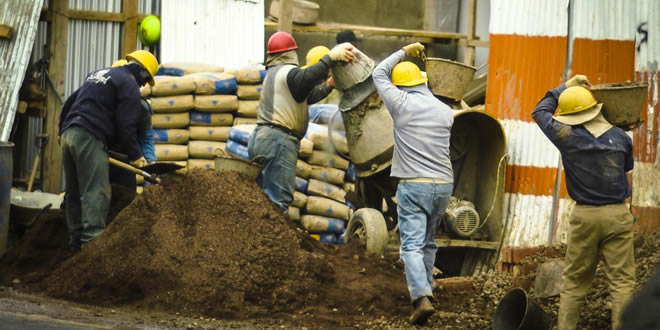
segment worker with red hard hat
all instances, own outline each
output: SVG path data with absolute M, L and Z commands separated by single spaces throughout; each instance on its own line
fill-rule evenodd
M 351 61 L 353 57 L 351 44 L 337 45 L 316 63 L 303 69 L 300 68 L 296 51 L 298 47 L 293 37 L 287 32 L 277 32 L 270 37 L 267 46 L 266 66 L 268 71 L 264 81 L 258 108 L 257 126 L 250 138 L 248 144 L 249 158 L 264 166 L 256 181 L 267 195 L 283 212 L 287 212 L 289 205 L 292 201 L 295 188 L 295 173 L 300 143 L 307 130 L 308 122 L 308 114 L 307 105 L 315 103 L 328 95 L 332 88 L 325 80 L 333 61 Z

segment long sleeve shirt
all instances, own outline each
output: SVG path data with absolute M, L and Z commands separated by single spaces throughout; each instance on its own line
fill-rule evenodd
M 560 152 L 566 176 L 566 185 L 569 196 L 579 204 L 596 206 L 623 202 L 632 193 L 625 173 L 633 169 L 634 163 L 632 152 L 632 140 L 621 128 L 613 127 L 596 139 L 583 125 L 569 126 L 554 120 L 553 116 L 558 104 L 558 97 L 567 87 L 564 84 L 547 92 L 534 109 L 532 116 L 542 131 L 557 148 Z
M 380 63 L 374 70 L 372 75 L 376 88 L 392 117 L 394 124 L 394 151 L 391 170 L 391 176 L 401 178 L 415 178 L 419 177 L 441 179 L 447 182 L 453 182 L 453 174 L 449 151 L 451 128 L 453 124 L 453 113 L 451 108 L 436 98 L 424 84 L 410 87 L 396 87 L 391 80 L 391 74 L 393 67 L 405 57 L 405 51 L 399 50 Z

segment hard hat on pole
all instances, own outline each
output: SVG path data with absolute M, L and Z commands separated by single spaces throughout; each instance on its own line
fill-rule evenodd
M 158 17 L 153 15 L 149 15 L 142 20 L 139 27 L 139 34 L 140 40 L 143 45 L 150 46 L 157 42 L 159 40 L 161 31 L 161 23 Z

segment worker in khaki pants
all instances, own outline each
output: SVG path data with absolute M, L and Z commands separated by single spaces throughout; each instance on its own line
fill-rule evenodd
M 543 132 L 560 151 L 566 175 L 567 191 L 576 204 L 569 218 L 569 236 L 566 255 L 566 262 L 561 289 L 558 326 L 558 330 L 577 329 L 579 312 L 590 289 L 599 260 L 602 256 L 612 298 L 612 328 L 618 330 L 622 311 L 632 295 L 635 283 L 635 271 L 632 228 L 633 218 L 624 201 L 632 193 L 625 173 L 633 169 L 632 140 L 623 130 L 608 123 L 601 113 L 602 104 L 598 104 L 588 88 L 590 84 L 585 76 L 577 75 L 558 87 L 549 91 L 536 107 L 532 115 Z M 559 114 L 553 115 L 558 104 Z

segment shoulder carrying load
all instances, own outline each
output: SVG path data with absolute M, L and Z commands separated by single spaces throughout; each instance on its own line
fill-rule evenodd
M 252 118 L 236 117 L 233 122 L 233 126 L 235 126 L 247 124 L 251 124 L 256 125 L 257 123 L 257 118 Z
M 303 215 L 301 218 L 301 224 L 308 232 L 313 233 L 329 233 L 340 234 L 344 232 L 345 228 L 345 221 L 339 219 L 335 219 L 321 216 L 311 215 Z
M 226 126 L 190 126 L 189 129 L 190 140 L 198 140 L 213 141 L 226 142 L 228 138 L 230 129 L 232 127 Z
M 188 170 L 187 165 L 187 160 L 175 161 L 163 161 L 159 160 L 159 162 L 168 163 L 173 163 L 183 167 L 175 171 L 175 173 L 183 174 L 187 173 Z
M 318 215 L 344 220 L 348 220 L 350 211 L 349 207 L 345 205 L 327 198 L 315 196 L 308 196 L 308 197 L 305 209 L 307 214 Z
M 181 113 L 160 114 L 158 113 L 152 115 L 152 124 L 153 128 L 159 129 L 176 128 L 183 128 L 188 126 L 190 119 L 189 115 L 186 111 Z
M 226 145 L 226 150 L 230 155 L 238 157 L 244 159 L 249 160 L 250 158 L 249 159 L 248 147 L 232 140 L 228 138 Z
M 194 126 L 231 126 L 233 119 L 233 115 L 230 113 L 208 113 L 191 110 L 189 114 L 190 114 L 190 124 Z
M 344 182 L 345 172 L 342 170 L 334 168 L 319 166 L 311 166 L 311 170 L 310 175 L 311 178 L 338 185 L 342 185 Z
M 152 110 L 156 113 L 162 113 L 181 112 L 189 110 L 193 108 L 194 104 L 193 95 L 187 94 L 189 95 L 168 96 L 158 97 L 152 97 L 151 102 Z
M 152 88 L 152 96 L 167 96 L 188 94 L 192 93 L 195 89 L 195 84 L 192 78 L 186 77 L 158 76 L 154 77 L 155 84 Z
M 224 68 L 220 66 L 212 65 L 208 64 L 185 62 L 175 62 L 173 63 L 161 64 L 157 73 L 157 75 L 180 76 L 196 73 L 203 72 L 223 72 Z
M 265 76 L 266 70 L 262 70 L 258 68 L 240 68 L 237 73 L 237 79 L 239 84 L 258 84 L 262 82 Z
M 308 159 L 308 164 L 315 165 L 327 167 L 332 167 L 344 170 L 348 169 L 349 162 L 346 160 L 335 154 L 328 153 L 323 151 L 314 150 L 311 155 Z
M 288 210 L 288 214 L 289 218 L 293 221 L 299 221 L 300 219 L 300 209 L 296 207 L 293 206 L 289 206 Z
M 146 84 L 146 85 L 140 88 L 140 92 L 142 97 L 149 97 L 151 94 L 151 86 L 148 84 Z
M 291 206 L 294 206 L 299 208 L 303 208 L 305 205 L 307 201 L 307 195 L 304 194 L 298 191 L 294 191 L 293 202 L 292 200 Z
M 229 137 L 231 140 L 247 146 L 250 136 L 256 127 L 256 125 L 238 125 L 230 128 Z
M 226 143 L 222 142 L 206 141 L 190 141 L 188 144 L 189 152 L 189 156 L 193 158 L 212 159 L 216 157 L 226 155 Z
M 244 100 L 259 100 L 261 96 L 261 92 L 263 87 L 263 85 L 239 85 L 237 89 L 237 94 L 239 99 Z
M 237 114 L 242 117 L 255 118 L 257 118 L 258 109 L 259 101 L 255 101 L 241 100 L 242 101 L 238 101 L 238 109 Z
M 305 138 L 304 138 L 300 140 L 299 156 L 302 158 L 307 158 L 311 156 L 313 152 L 313 144 L 309 139 Z
M 187 143 L 189 139 L 189 131 L 184 129 L 153 129 L 153 138 L 155 143 L 181 144 Z
M 191 77 L 195 83 L 196 88 L 194 92 L 198 95 L 229 94 L 235 94 L 238 86 L 237 80 L 234 75 L 227 73 L 201 72 L 189 75 L 186 77 Z
M 155 147 L 156 156 L 159 161 L 176 161 L 185 160 L 189 157 L 188 149 L 188 145 L 160 144 L 156 144 Z
M 187 160 L 187 165 L 186 165 L 188 170 L 197 169 L 215 169 L 215 160 L 211 159 L 197 159 L 191 158 Z
M 231 112 L 237 109 L 239 105 L 237 95 L 199 95 L 194 97 L 194 107 L 199 111 L 220 113 L 225 112 Z
M 303 193 L 303 194 L 306 193 L 308 184 L 307 180 L 304 179 L 299 177 L 296 177 L 295 186 L 295 191 L 297 191 Z
M 311 165 L 310 165 L 303 161 L 299 159 L 298 158 L 296 165 L 296 175 L 298 176 L 306 179 L 310 177 L 312 169 Z
M 324 197 L 343 203 L 347 202 L 345 199 L 346 191 L 332 184 L 322 181 L 315 179 L 309 179 L 308 187 L 307 192 L 310 195 Z

